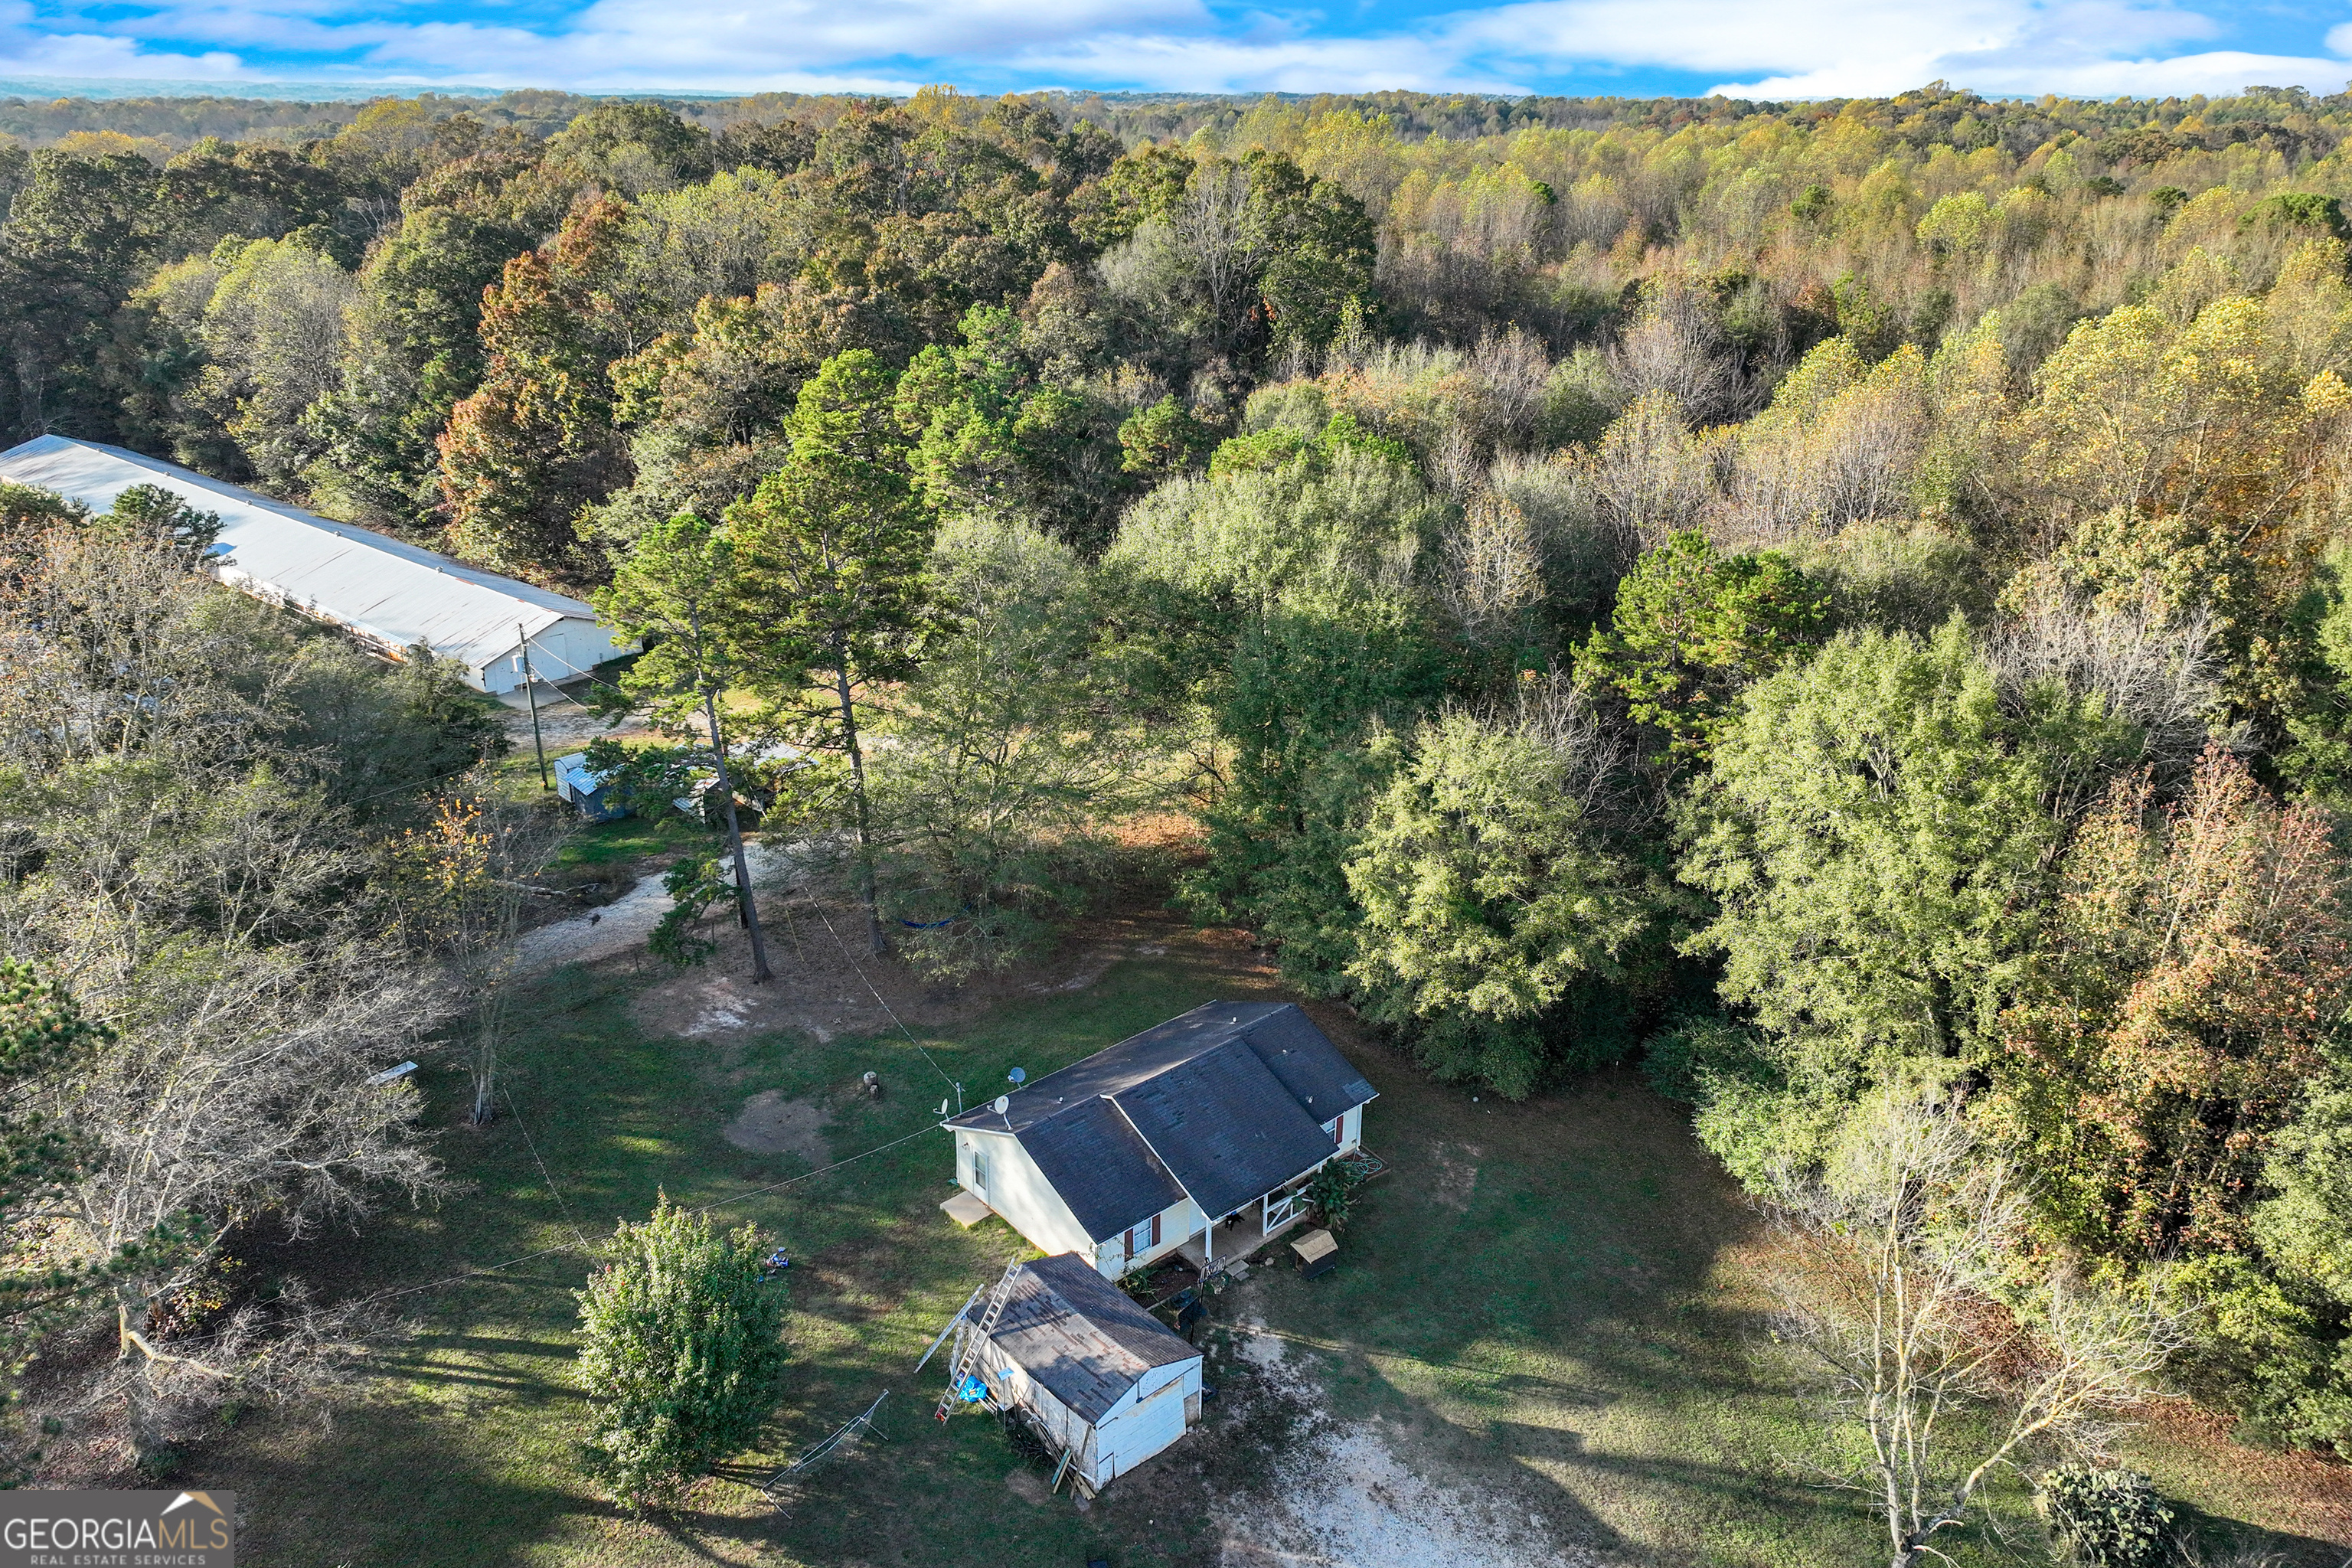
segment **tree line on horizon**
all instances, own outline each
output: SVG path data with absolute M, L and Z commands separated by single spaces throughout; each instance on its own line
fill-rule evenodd
M 503 571 L 586 594 L 654 644 L 620 694 L 660 716 L 677 744 L 600 753 L 650 799 L 715 760 L 773 827 L 809 835 L 881 947 L 943 982 L 1013 963 L 1146 863 L 1184 910 L 1258 932 L 1298 986 L 1348 1001 L 1440 1077 L 1524 1099 L 1635 1060 L 1736 1178 L 1767 1196 L 1841 1164 L 1894 1102 L 1958 1105 L 1970 1138 L 2035 1175 L 1988 1291 L 2027 1322 L 2053 1280 L 2164 1299 L 2191 1325 L 2175 1374 L 2256 1439 L 2352 1453 L 2352 963 L 2343 836 L 2352 800 L 2352 284 L 2347 284 L 2352 100 L 2265 88 L 2215 100 L 1989 100 L 1938 86 L 1892 99 L 1788 106 L 1708 100 L 1106 100 L 1100 120 L 1045 96 L 803 101 L 707 126 L 657 103 L 597 102 L 543 138 L 451 100 L 382 100 L 309 142 L 1 153 L 0 421 L 136 447 Z M 134 600 L 59 620 L 107 550 L 131 551 L 236 699 L 278 716 L 226 735 L 205 765 L 260 788 L 333 703 L 252 683 L 253 647 L 152 519 L 104 525 L 23 496 L 11 626 L 77 704 L 120 711 Z M 0 794 L 17 860 L 0 908 L 18 955 L 91 974 L 91 917 L 61 891 L 62 783 Z M 378 836 L 424 834 L 478 868 L 488 851 L 413 780 Z M 479 748 L 430 690 L 402 689 L 404 746 Z M 134 1017 L 163 979 L 124 959 L 88 993 L 100 1016 Z M 436 974 L 484 944 L 403 917 L 404 963 Z M 390 930 L 416 865 L 389 848 L 369 884 Z M 698 910 L 730 889 L 712 849 L 672 884 Z M 196 738 L 138 723 L 112 752 L 158 763 Z M 30 779 L 58 736 L 27 721 L 0 777 Z M 284 872 L 288 919 L 343 886 Z M 1152 861 L 1138 825 L 1176 819 L 1182 853 Z M 178 799 L 164 769 L 125 812 Z M 129 1026 L 96 1052 L 152 1049 Z

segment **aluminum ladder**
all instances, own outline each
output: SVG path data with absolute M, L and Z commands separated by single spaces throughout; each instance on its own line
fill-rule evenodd
M 942 1393 L 935 1410 L 935 1419 L 944 1422 L 961 1399 L 959 1394 L 983 1342 L 987 1340 L 1000 1316 L 1013 1287 L 1022 1272 L 1024 1265 L 1017 1258 L 1009 1262 L 1005 1272 L 992 1290 L 976 1331 L 966 1336 L 951 1362 L 947 1389 Z

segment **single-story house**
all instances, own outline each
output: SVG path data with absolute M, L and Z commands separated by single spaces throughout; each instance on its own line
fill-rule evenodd
M 1078 1253 L 1111 1279 L 1181 1248 L 1205 1268 L 1246 1253 L 1299 1216 L 1299 1189 L 1323 1164 L 1360 1146 L 1363 1107 L 1376 1096 L 1370 1085 L 1296 1004 L 1212 1002 L 1019 1089 L 1000 1103 L 965 1112 L 943 1122 L 955 1139 L 958 1196 L 942 1206 L 985 1205 L 1045 1253 Z
M 525 643 L 533 677 L 562 682 L 636 647 L 614 634 L 585 602 L 478 569 L 370 530 L 328 520 L 154 458 L 104 444 L 45 435 L 0 454 L 0 480 L 47 489 L 103 513 L 126 489 L 147 484 L 174 492 L 194 509 L 219 516 L 223 527 L 207 568 L 224 584 L 341 627 L 377 653 L 397 661 L 419 645 L 456 662 L 474 687 L 496 694 L 522 685 Z
M 1097 1272 L 1090 1258 L 1071 1252 L 1030 1262 L 1004 1287 L 1005 1299 L 993 1325 L 972 1358 L 970 1373 L 982 1380 L 992 1406 L 1020 1411 L 1050 1447 L 1066 1456 L 1068 1471 L 1084 1491 L 1093 1494 L 1181 1438 L 1201 1417 L 1202 1355 Z M 968 1314 L 976 1326 L 983 1312 L 976 1302 Z
M 608 781 L 588 765 L 586 752 L 577 752 L 556 758 L 551 765 L 557 796 L 574 805 L 587 821 L 597 823 L 608 822 L 627 816 L 630 811 L 615 798 Z

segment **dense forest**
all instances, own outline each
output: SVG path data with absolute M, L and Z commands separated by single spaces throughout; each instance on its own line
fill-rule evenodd
M 1151 862 L 1188 913 L 1255 932 L 1297 986 L 1350 1003 L 1442 1078 L 1520 1099 L 1633 1060 L 1754 1191 L 1828 1160 L 1888 1095 L 1936 1096 L 2039 1177 L 2004 1269 L 2020 1313 L 2048 1278 L 2155 1292 L 2189 1315 L 2176 1379 L 2260 1441 L 2352 1453 L 2352 99 L 2257 88 L 2231 100 L 1990 101 L 1938 85 L 1895 99 L 1782 105 L 1713 100 L 1066 97 L 593 101 L 553 93 L 309 105 L 0 105 L 0 431 L 112 441 L 593 599 L 651 648 L 606 694 L 666 721 L 679 744 L 604 755 L 651 796 L 699 760 L 729 763 L 742 803 L 825 846 L 877 949 L 945 983 L 1014 962 Z M 13 490 L 0 537 L 0 931 L 22 960 L 4 1009 L 21 1317 L 43 1330 L 99 1300 L 125 1336 L 186 1312 L 236 1226 L 304 1227 L 439 1180 L 399 1100 L 359 1089 L 379 1057 L 478 1037 L 506 879 L 535 828 L 445 782 L 496 740 L 429 661 L 389 672 L 215 590 L 194 571 L 205 520 L 134 503 L 100 518 Z M 184 1070 L 205 1083 L 167 1130 L 123 1107 Z M 340 1343 L 322 1307 L 278 1303 L 250 1331 Z M 160 1413 L 193 1374 L 151 1355 L 133 1391 Z M 675 883 L 698 910 L 731 885 L 713 864 Z

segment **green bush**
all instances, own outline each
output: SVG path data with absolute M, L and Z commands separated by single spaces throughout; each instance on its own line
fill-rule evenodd
M 2042 1478 L 2037 1501 L 2063 1560 L 2081 1568 L 2150 1568 L 2161 1560 L 2173 1515 L 2147 1476 L 2127 1470 L 2070 1466 L 2053 1469 Z
M 1752 1078 L 1760 1049 L 1753 1031 L 1717 1013 L 1696 1013 L 1679 1016 L 1644 1044 L 1641 1070 L 1654 1089 L 1664 1099 L 1696 1106 L 1709 1099 L 1712 1087 L 1724 1077 Z
M 753 1226 L 721 1234 L 709 1216 L 683 1210 L 663 1198 L 643 1224 L 624 1224 L 602 1249 L 603 1265 L 581 1293 L 579 1375 L 590 1409 L 589 1464 L 624 1505 L 633 1509 L 669 1504 L 688 1481 L 752 1442 L 780 1397 L 787 1353 L 782 1338 L 786 1300 L 782 1282 L 762 1282 L 765 1245 Z
M 1318 1223 L 1325 1228 L 1337 1232 L 1344 1226 L 1352 1210 L 1355 1190 L 1363 1179 L 1360 1171 L 1348 1162 L 1335 1160 L 1321 1168 L 1305 1188 L 1305 1196 L 1316 1212 Z

